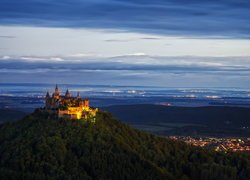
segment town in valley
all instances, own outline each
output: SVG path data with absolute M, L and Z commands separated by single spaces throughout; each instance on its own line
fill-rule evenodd
M 182 136 L 170 136 L 169 138 L 173 139 L 174 140 L 179 140 L 191 145 L 201 147 L 212 149 L 216 151 L 231 152 L 245 152 L 250 153 L 250 138 L 224 138 L 204 137 L 200 137 Z

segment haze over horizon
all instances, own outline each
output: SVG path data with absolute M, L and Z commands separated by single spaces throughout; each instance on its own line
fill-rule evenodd
M 70 83 L 125 85 L 143 85 L 174 87 L 229 87 L 250 88 L 250 3 L 246 0 L 222 0 L 202 1 L 194 0 L 187 2 L 183 0 L 174 1 L 170 0 L 143 1 L 139 0 L 90 0 L 75 0 L 71 1 L 61 0 L 52 1 L 48 0 L 0 0 L 0 83 Z

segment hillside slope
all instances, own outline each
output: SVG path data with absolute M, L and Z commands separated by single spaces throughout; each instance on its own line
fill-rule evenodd
M 57 119 L 46 114 L 37 111 L 22 120 L 11 124 L 6 124 L 0 127 L 0 179 L 88 179 L 189 179 L 250 179 L 250 159 L 249 155 L 232 153 L 227 155 L 223 153 L 219 153 L 189 146 L 183 143 L 159 137 L 136 130 L 115 120 L 109 113 L 99 112 L 95 124 L 86 122 L 82 120 L 75 121 L 62 119 Z

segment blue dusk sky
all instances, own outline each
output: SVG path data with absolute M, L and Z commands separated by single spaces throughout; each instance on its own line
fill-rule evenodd
M 0 83 L 31 83 L 35 82 L 48 83 L 84 84 L 161 86 L 170 87 L 229 87 L 250 88 L 250 0 L 244 0 L 0 0 Z

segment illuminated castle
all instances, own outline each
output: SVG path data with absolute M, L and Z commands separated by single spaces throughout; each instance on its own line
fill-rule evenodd
M 72 97 L 68 89 L 67 90 L 64 96 L 59 94 L 61 93 L 60 92 L 57 85 L 56 85 L 54 93 L 53 93 L 51 97 L 48 91 L 45 98 L 45 109 L 50 112 L 55 113 L 57 114 L 59 118 L 64 117 L 62 118 L 77 119 L 85 119 L 92 118 L 92 120 L 94 120 L 98 109 L 93 109 L 89 107 L 89 100 L 87 99 L 82 99 L 79 94 L 79 91 L 76 97 Z

